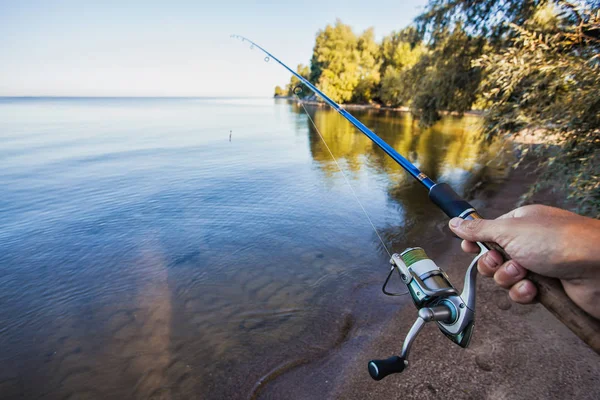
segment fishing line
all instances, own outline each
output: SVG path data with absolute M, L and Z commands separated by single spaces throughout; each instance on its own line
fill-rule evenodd
M 302 87 L 298 84 L 292 91 L 305 113 L 311 123 L 315 129 L 337 167 L 351 191 L 353 196 L 359 205 L 372 228 L 385 251 L 391 259 L 392 255 L 365 208 L 360 200 L 348 178 L 338 162 L 323 136 L 298 95 L 302 92 Z M 257 46 L 266 56 L 263 61 L 269 62 L 272 58 L 294 75 L 296 76 L 306 85 L 312 90 L 324 96 L 322 93 L 315 88 L 302 77 L 296 73 L 260 46 L 248 39 L 242 36 L 236 35 L 231 35 L 231 37 L 240 39 L 243 43 L 247 41 L 251 43 L 250 48 L 252 51 Z M 349 115 L 344 114 L 344 110 L 338 105 L 325 96 L 324 98 L 329 106 L 342 115 L 347 120 Z M 383 290 L 387 295 L 396 296 L 403 296 L 409 294 L 409 291 L 401 293 L 390 293 Z M 419 170 L 419 174 L 412 172 L 413 176 L 416 176 L 423 184 L 424 176 Z M 392 266 L 385 283 L 384 288 L 396 268 Z M 392 157 L 397 161 L 404 158 L 398 155 L 398 157 Z M 360 127 L 353 123 L 361 132 L 366 133 Z M 401 165 L 406 167 L 401 161 Z
M 391 259 L 392 255 L 391 254 L 369 215 L 362 203 L 358 197 L 354 189 L 346 175 L 344 171 L 341 167 L 334 155 L 314 121 L 309 114 L 303 102 L 298 95 L 298 88 L 301 92 L 301 88 L 295 87 L 293 92 L 308 118 L 314 127 L 325 146 L 327 150 L 350 189 L 355 199 L 361 208 L 363 212 L 382 245 L 385 250 Z
M 411 295 L 419 311 L 419 317 L 411 329 L 404 343 L 402 357 L 395 356 L 385 360 L 375 360 L 369 363 L 369 372 L 374 379 L 379 380 L 391 373 L 401 372 L 408 364 L 406 357 L 411 344 L 425 322 L 435 320 L 448 338 L 462 347 L 468 346 L 473 329 L 475 302 L 475 279 L 477 275 L 476 262 L 481 255 L 493 249 L 499 252 L 505 261 L 512 259 L 498 244 L 491 242 L 477 242 L 481 252 L 472 262 L 467 271 L 463 292 L 460 296 L 448 281 L 444 288 L 431 290 L 421 279 L 421 275 L 415 275 L 401 258 L 402 254 L 391 256 L 391 262 L 403 271 L 401 278 L 410 278 L 402 282 L 412 286 Z M 429 191 L 429 199 L 450 218 L 458 218 L 476 220 L 483 218 L 472 205 L 453 190 L 451 186 L 443 182 L 436 183 L 406 158 L 361 122 L 301 75 L 256 43 L 240 35 L 231 36 L 249 43 L 266 55 L 265 61 L 273 60 L 283 67 L 372 141 Z M 600 354 L 600 345 L 594 335 L 598 330 L 598 321 L 581 310 L 567 295 L 557 279 L 543 276 L 530 272 L 526 276 L 538 286 L 538 300 L 544 306 L 594 350 Z M 460 323 L 456 322 L 453 328 L 445 322 L 450 319 L 447 306 L 444 311 L 426 299 L 432 298 L 425 293 L 426 288 L 437 300 L 439 296 L 445 300 L 457 302 L 459 308 L 455 307 Z M 317 131 L 352 191 L 385 249 L 389 252 L 370 218 L 318 129 Z M 446 275 L 436 266 L 429 263 L 427 279 L 439 278 L 447 281 Z M 302 105 L 312 124 L 316 127 L 306 108 Z M 406 250 L 403 255 L 410 251 L 424 251 L 419 248 Z M 411 280 L 408 273 L 414 275 Z

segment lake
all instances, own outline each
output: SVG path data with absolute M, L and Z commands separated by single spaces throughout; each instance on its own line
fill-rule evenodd
M 383 280 L 388 270 L 388 256 L 302 107 L 284 100 L 204 98 L 0 98 L 0 398 L 62 399 L 113 398 L 248 398 L 259 381 L 280 366 L 303 362 L 337 344 L 348 323 L 345 300 L 358 284 Z M 336 112 L 315 106 L 307 108 L 390 251 L 420 244 L 422 220 L 445 221 L 444 215 L 428 202 L 426 191 Z M 478 136 L 478 117 L 446 117 L 432 128 L 422 130 L 408 113 L 373 111 L 350 111 L 436 181 L 448 182 L 460 193 L 483 171 L 500 171 L 489 162 L 495 158 Z

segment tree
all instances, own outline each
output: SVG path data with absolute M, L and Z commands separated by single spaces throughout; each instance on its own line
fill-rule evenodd
M 382 43 L 380 47 L 381 51 L 381 74 L 383 75 L 390 66 L 397 69 L 402 69 L 413 66 L 418 61 L 424 49 L 422 41 L 415 27 L 410 26 L 397 32 L 393 32 L 389 35 L 383 38 Z
M 358 49 L 358 39 L 350 27 L 337 20 L 334 26 L 327 25 L 325 29 L 318 31 L 311 61 L 310 82 L 315 82 L 317 86 L 336 102 L 344 103 L 352 99 L 354 90 L 359 82 L 359 67 L 360 53 Z
M 511 24 L 513 38 L 508 46 L 498 53 L 482 56 L 478 63 L 485 68 L 488 75 L 481 85 L 488 110 L 486 117 L 486 134 L 491 137 L 535 130 L 544 135 L 545 143 L 534 148 L 543 161 L 539 164 L 545 171 L 533 191 L 546 186 L 558 187 L 566 190 L 570 197 L 576 199 L 580 212 L 600 218 L 600 97 L 597 92 L 600 85 L 600 40 L 597 36 L 600 32 L 600 13 L 589 6 L 561 1 L 547 7 L 542 7 L 522 26 Z M 528 148 L 522 147 L 522 153 L 526 153 Z
M 286 94 L 291 97 L 296 95 L 295 91 L 298 86 L 302 87 L 301 82 L 295 75 L 291 75 L 290 81 L 286 86 Z M 302 64 L 299 64 L 297 67 L 296 72 L 305 79 L 309 78 L 310 71 L 309 67 Z M 297 95 L 302 96 L 301 92 Z
M 382 103 L 392 106 L 408 105 L 413 96 L 413 90 L 411 70 L 426 52 L 426 48 L 418 36 L 415 28 L 410 27 L 398 32 L 393 32 L 388 36 L 384 37 L 381 46 L 381 70 L 382 77 L 379 93 L 379 98 Z
M 380 47 L 376 42 L 374 36 L 374 30 L 371 28 L 366 30 L 358 37 L 357 46 L 359 60 L 358 61 L 358 82 L 354 90 L 351 101 L 355 103 L 370 103 L 376 94 L 377 87 L 380 81 Z
M 506 23 L 525 24 L 543 4 L 547 4 L 549 0 L 430 0 L 425 10 L 415 21 L 415 35 L 428 43 L 428 54 L 422 57 L 411 72 L 413 98 L 410 108 L 419 116 L 421 125 L 431 124 L 440 118 L 440 111 L 452 111 L 460 113 L 469 110 L 478 99 L 478 88 L 483 76 L 481 68 L 473 64 L 485 51 L 494 52 L 504 47 L 511 38 L 513 33 Z M 397 76 L 391 76 L 390 81 L 398 80 Z
M 500 44 L 507 39 L 507 35 L 510 31 L 506 23 L 521 25 L 531 18 L 538 8 L 549 2 L 548 0 L 430 0 L 425 10 L 415 21 L 418 32 L 423 37 L 429 37 L 433 44 L 441 38 L 443 40 L 443 32 L 453 29 L 459 23 L 470 35 L 484 37 L 494 44 Z M 439 38 L 438 34 L 442 34 Z
M 538 187 L 550 183 L 563 185 L 581 206 L 580 211 L 600 217 L 600 97 L 597 90 L 600 84 L 600 0 L 584 0 L 573 2 L 558 0 L 430 0 L 426 10 L 415 20 L 415 25 L 385 37 L 380 45 L 375 42 L 372 29 L 356 36 L 350 27 L 338 20 L 317 33 L 310 67 L 298 66 L 298 71 L 337 102 L 370 102 L 374 100 L 387 105 L 409 105 L 414 114 L 420 117 L 420 125 L 429 125 L 438 120 L 442 111 L 466 112 L 475 104 L 486 109 L 484 134 L 489 138 L 517 133 L 527 129 L 546 133 L 546 143 L 537 147 L 544 156 L 540 165 L 547 167 Z M 299 81 L 293 77 L 287 89 L 289 94 Z
M 408 79 L 412 84 L 412 99 L 411 108 L 413 112 L 421 118 L 421 125 L 428 125 L 440 119 L 440 111 L 452 111 L 460 113 L 470 110 L 477 97 L 477 92 L 482 76 L 480 67 L 472 65 L 473 60 L 481 55 L 485 47 L 486 42 L 485 38 L 469 36 L 461 26 L 457 25 L 454 30 L 437 33 L 437 42 L 427 53 L 422 55 L 419 60 L 411 70 Z
M 284 96 L 286 95 L 286 93 L 280 86 L 276 86 L 274 90 L 274 95 L 275 97 Z

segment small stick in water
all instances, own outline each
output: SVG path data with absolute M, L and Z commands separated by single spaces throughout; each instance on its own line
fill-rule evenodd
M 231 142 L 232 136 L 232 131 L 230 130 L 229 138 L 229 142 Z

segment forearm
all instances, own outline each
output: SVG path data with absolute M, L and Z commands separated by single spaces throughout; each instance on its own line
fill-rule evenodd
M 565 252 L 567 262 L 564 268 L 568 272 L 562 282 L 566 292 L 576 304 L 595 318 L 600 319 L 600 220 L 577 216 L 572 224 L 568 224 L 566 235 L 569 244 Z

